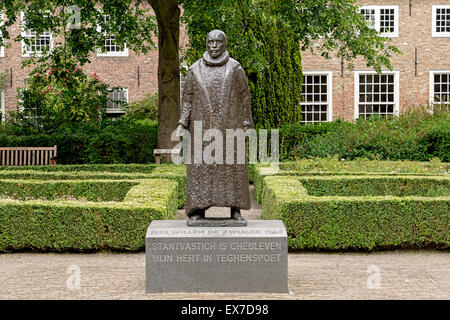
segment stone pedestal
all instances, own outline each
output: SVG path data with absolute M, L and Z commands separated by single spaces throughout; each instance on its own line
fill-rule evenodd
M 287 236 L 284 224 L 278 220 L 249 220 L 247 227 L 188 227 L 185 221 L 180 220 L 170 221 L 157 220 L 152 222 L 148 228 L 146 236 L 146 289 L 147 293 L 176 292 L 251 292 L 288 293 L 288 271 Z

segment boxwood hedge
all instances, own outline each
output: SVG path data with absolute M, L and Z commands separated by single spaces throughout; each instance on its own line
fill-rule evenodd
M 157 166 L 147 165 L 78 165 L 68 166 L 53 166 L 31 167 L 0 167 L 6 169 L 0 170 L 0 179 L 17 179 L 54 180 L 97 180 L 101 179 L 112 180 L 124 180 L 151 179 L 160 178 L 174 180 L 179 184 L 178 193 L 178 207 L 183 207 L 185 202 L 186 182 L 186 170 L 185 166 L 166 165 Z M 72 167 L 73 170 L 68 170 L 67 167 Z M 107 171 L 98 171 L 103 169 Z
M 144 240 L 147 227 L 153 219 L 173 219 L 177 210 L 177 191 L 178 185 L 175 181 L 167 179 L 150 179 L 138 181 L 140 183 L 131 187 L 121 202 L 106 202 L 54 200 L 52 201 L 34 200 L 23 201 L 7 199 L 0 199 L 0 251 L 5 252 L 27 250 L 52 251 L 73 251 L 116 250 L 135 251 L 144 249 Z
M 130 180 L 63 180 L 59 181 L 31 180 L 14 180 L 0 179 L 0 196 L 18 200 L 42 199 L 43 200 L 54 200 L 59 198 L 71 200 L 103 201 L 122 201 L 130 188 L 140 183 L 138 181 Z
M 406 248 L 450 248 L 450 196 L 430 197 L 408 196 L 404 197 L 384 196 L 362 196 L 358 197 L 328 196 L 319 197 L 310 195 L 297 177 L 274 176 L 263 179 L 262 204 L 262 219 L 281 219 L 286 226 L 288 234 L 288 242 L 290 250 L 364 250 Z
M 309 195 L 314 196 L 394 196 L 402 197 L 405 196 L 423 196 L 427 197 L 446 196 L 450 194 L 450 177 L 440 176 L 390 175 L 336 175 L 322 176 L 302 175 L 298 173 L 281 172 L 276 176 L 297 179 L 307 190 Z M 258 202 L 261 202 L 264 176 L 259 176 L 255 182 L 255 192 Z
M 424 162 L 402 161 L 381 161 L 362 159 L 354 161 L 338 161 L 334 159 L 304 159 L 304 160 L 293 162 L 283 162 L 279 163 L 279 170 L 274 174 L 280 176 L 293 176 L 304 177 L 311 176 L 315 177 L 320 176 L 393 176 L 399 177 L 418 176 L 434 177 L 432 176 L 450 176 L 450 164 L 437 161 Z M 265 176 L 262 171 L 266 169 L 267 165 L 258 164 L 249 166 L 249 172 L 250 180 L 254 183 L 257 200 L 261 202 L 261 183 Z

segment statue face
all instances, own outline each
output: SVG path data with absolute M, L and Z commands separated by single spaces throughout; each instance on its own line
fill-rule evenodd
M 209 34 L 207 42 L 207 50 L 211 57 L 214 59 L 219 57 L 225 52 L 226 48 L 226 40 L 222 33 L 218 32 L 213 32 Z

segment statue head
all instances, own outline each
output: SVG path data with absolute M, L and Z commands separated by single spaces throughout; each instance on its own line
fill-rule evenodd
M 219 30 L 213 30 L 207 35 L 206 40 L 206 47 L 208 52 L 213 59 L 215 59 L 221 56 L 226 50 L 227 40 L 226 36 L 224 32 Z

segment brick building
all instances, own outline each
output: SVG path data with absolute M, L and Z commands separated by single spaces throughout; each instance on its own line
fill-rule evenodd
M 147 93 L 156 93 L 158 89 L 157 73 L 158 65 L 158 54 L 157 50 L 150 52 L 146 55 L 138 54 L 126 48 L 121 48 L 115 45 L 113 35 L 106 41 L 107 53 L 98 53 L 91 55 L 91 64 L 87 64 L 82 68 L 90 75 L 96 73 L 100 79 L 112 87 L 122 87 L 124 91 L 112 93 L 114 100 L 122 99 L 128 102 L 138 101 L 144 98 Z M 23 60 L 27 58 L 31 52 L 39 52 L 42 45 L 53 44 L 52 34 L 45 34 L 38 37 L 29 30 L 26 35 L 35 39 L 34 44 L 27 49 L 24 43 L 9 41 L 11 48 L 0 47 L 0 72 L 7 70 L 8 74 L 4 88 L 0 92 L 1 111 L 3 116 L 9 111 L 17 111 L 17 89 L 25 86 L 24 81 L 28 76 L 33 67 L 21 68 Z M 107 113 L 111 116 L 117 116 L 124 113 L 117 103 L 109 103 Z M 20 25 L 23 15 L 9 30 L 12 40 L 21 32 Z M 186 36 L 182 29 L 180 35 L 180 44 L 186 43 Z M 0 16 L 0 23 L 4 17 Z M 153 42 L 157 43 L 156 37 Z
M 346 64 L 336 57 L 326 60 L 318 55 L 314 56 L 309 52 L 303 52 L 304 85 L 303 122 L 331 121 L 338 118 L 350 121 L 373 114 L 398 114 L 413 106 L 430 104 L 441 101 L 450 101 L 450 0 L 361 0 L 362 12 L 369 23 L 384 35 L 393 39 L 392 44 L 402 51 L 403 55 L 392 57 L 393 71 L 383 71 L 383 75 L 377 75 L 361 60 L 355 61 L 353 71 L 348 70 Z M 157 92 L 157 70 L 158 56 L 156 50 L 146 55 L 137 55 L 132 51 L 116 47 L 112 37 L 106 54 L 97 54 L 92 57 L 92 63 L 84 67 L 88 73 L 97 73 L 101 79 L 112 86 L 124 87 L 124 92 L 115 93 L 115 99 L 120 98 L 130 102 L 140 100 L 149 92 Z M 4 116 L 5 111 L 17 109 L 17 89 L 24 86 L 23 81 L 29 73 L 29 69 L 21 69 L 21 62 L 25 57 L 21 43 L 12 42 L 12 48 L 0 48 L 0 71 L 8 70 L 9 74 L 4 89 L 0 91 L 1 112 Z M 120 115 L 122 111 L 112 104 L 108 108 L 110 115 Z M 40 43 L 48 43 L 52 41 L 50 34 L 41 36 Z M 20 31 L 19 22 L 11 29 L 13 38 Z M 185 33 L 181 32 L 181 43 L 187 42 Z M 27 49 L 39 50 L 39 46 Z
M 335 57 L 327 60 L 318 55 L 313 56 L 310 52 L 303 52 L 302 62 L 305 79 L 303 89 L 305 100 L 303 104 L 303 122 L 331 121 L 339 118 L 349 121 L 372 114 L 398 114 L 414 106 L 431 104 L 440 101 L 449 101 L 450 83 L 450 0 L 361 0 L 362 12 L 368 22 L 384 35 L 392 38 L 392 44 L 402 51 L 404 55 L 394 55 L 391 60 L 394 70 L 390 72 L 384 71 L 380 77 L 372 71 L 361 59 L 354 62 L 354 71 L 349 71 L 339 58 Z

